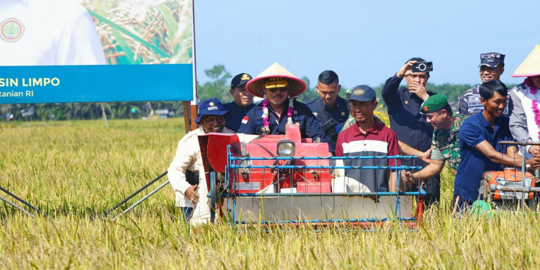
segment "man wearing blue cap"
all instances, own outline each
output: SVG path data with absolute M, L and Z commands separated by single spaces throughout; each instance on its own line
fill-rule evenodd
M 489 53 L 481 53 L 480 58 L 481 62 L 479 66 L 481 72 L 479 72 L 482 83 L 492 80 L 499 80 L 504 71 L 504 61 L 506 55 L 494 52 Z M 479 85 L 476 86 L 466 91 L 459 97 L 458 108 L 458 113 L 467 116 L 471 116 L 476 114 L 483 110 L 484 107 L 480 100 Z M 503 115 L 510 116 L 512 112 L 512 100 L 509 98 L 508 104 L 505 108 Z
M 350 113 L 357 122 L 339 134 L 336 145 L 336 156 L 392 156 L 399 155 L 399 150 L 398 141 L 396 133 L 375 118 L 373 112 L 377 106 L 376 93 L 371 87 L 364 85 L 360 85 L 353 88 L 350 98 L 347 101 L 350 107 Z M 356 169 L 350 171 L 346 174 L 345 183 L 347 189 L 343 192 L 375 192 L 396 191 L 396 175 L 395 171 L 391 172 L 388 178 L 388 170 L 366 170 Z M 401 162 L 390 159 L 348 159 L 343 161 L 345 166 L 398 166 Z
M 199 114 L 195 121 L 201 126 L 197 129 L 192 131 L 184 136 L 179 142 L 175 157 L 168 170 L 168 177 L 176 195 L 176 206 L 180 207 L 187 218 L 191 217 L 191 224 L 208 223 L 210 216 L 207 197 L 208 189 L 206 183 L 204 168 L 199 147 L 198 136 L 209 133 L 229 133 L 233 134 L 235 133 L 225 127 L 225 116 L 228 112 L 218 99 L 213 98 L 201 102 L 199 106 Z
M 229 91 L 234 99 L 232 102 L 223 105 L 225 109 L 229 112 L 226 116 L 226 127 L 232 131 L 237 132 L 240 127 L 241 121 L 251 109 L 255 106 L 253 103 L 253 95 L 246 90 L 246 84 L 252 79 L 251 75 L 246 73 L 242 73 L 237 75 L 232 79 L 231 84 L 231 88 Z

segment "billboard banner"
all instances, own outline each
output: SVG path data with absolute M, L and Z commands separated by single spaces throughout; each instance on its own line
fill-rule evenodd
M 193 100 L 194 92 L 193 0 L 7 0 L 1 0 L 0 5 L 0 104 L 27 103 L 145 101 Z

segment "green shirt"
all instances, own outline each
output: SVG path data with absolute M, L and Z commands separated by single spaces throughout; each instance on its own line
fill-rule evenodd
M 449 165 L 452 169 L 457 170 L 460 162 L 459 141 L 459 129 L 463 122 L 467 117 L 463 115 L 455 115 L 452 127 L 448 130 L 435 130 L 433 134 L 432 143 L 432 150 L 431 159 L 436 160 L 444 160 L 448 161 Z

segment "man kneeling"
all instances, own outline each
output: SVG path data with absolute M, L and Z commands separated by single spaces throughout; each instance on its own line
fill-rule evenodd
M 399 147 L 396 133 L 375 119 L 373 112 L 377 108 L 376 93 L 371 87 L 364 85 L 360 85 L 353 88 L 350 98 L 347 100 L 350 110 L 351 115 L 357 122 L 339 134 L 336 145 L 336 156 L 390 156 L 399 155 Z M 333 186 L 334 192 L 377 192 L 396 191 L 396 175 L 395 171 L 389 172 L 384 169 L 351 169 L 345 174 L 344 183 L 335 182 Z M 344 166 L 397 166 L 401 163 L 397 160 L 391 159 L 376 158 L 374 159 L 344 159 Z

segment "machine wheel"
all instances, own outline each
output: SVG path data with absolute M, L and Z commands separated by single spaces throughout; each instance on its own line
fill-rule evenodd
M 219 189 L 217 185 L 216 184 L 216 176 L 214 171 L 210 175 L 210 220 L 213 224 L 214 223 L 216 214 L 217 205 L 218 189 Z

